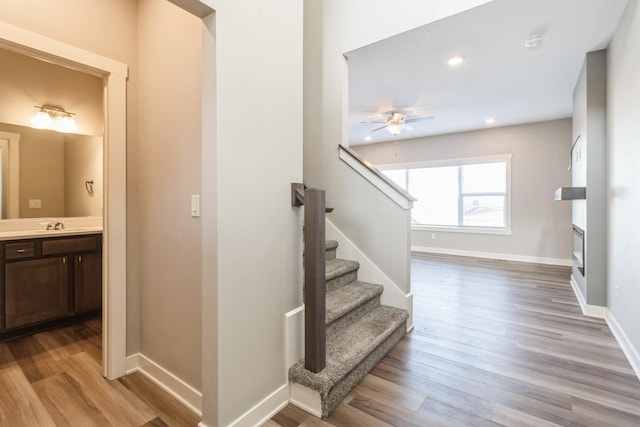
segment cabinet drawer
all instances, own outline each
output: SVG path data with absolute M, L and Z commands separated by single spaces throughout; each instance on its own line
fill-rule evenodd
M 12 259 L 16 259 L 27 258 L 35 256 L 35 242 L 31 241 L 26 242 L 10 243 L 5 244 L 5 258 L 9 260 Z
M 42 255 L 49 255 L 62 254 L 75 252 L 94 251 L 99 249 L 99 241 L 98 236 L 88 236 L 84 237 L 80 237 L 63 239 L 49 240 L 42 241 Z

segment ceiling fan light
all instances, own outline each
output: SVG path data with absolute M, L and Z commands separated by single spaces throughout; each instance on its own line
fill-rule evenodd
M 387 126 L 387 130 L 394 136 L 396 136 L 399 134 L 400 134 L 404 127 L 404 124 L 400 123 L 396 124 L 390 124 Z

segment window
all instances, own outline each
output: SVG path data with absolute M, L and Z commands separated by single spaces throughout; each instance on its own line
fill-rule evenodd
M 412 165 L 402 168 L 383 167 L 380 171 L 416 198 L 412 212 L 412 224 L 418 228 L 422 227 L 447 228 L 463 231 L 509 232 L 509 189 L 510 156 L 459 160 L 426 164 Z

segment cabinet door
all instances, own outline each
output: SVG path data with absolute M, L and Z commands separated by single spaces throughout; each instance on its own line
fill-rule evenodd
M 69 311 L 69 278 L 67 257 L 52 258 L 15 262 L 5 264 L 5 327 L 9 329 L 55 318 L 67 315 Z
M 75 312 L 80 313 L 100 310 L 102 305 L 102 257 L 101 253 L 94 253 L 92 254 L 80 255 L 75 257 Z

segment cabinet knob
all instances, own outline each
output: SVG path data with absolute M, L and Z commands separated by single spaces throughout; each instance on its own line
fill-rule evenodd
M 67 260 L 67 258 L 65 257 L 62 258 L 62 263 L 65 264 L 66 264 Z
M 16 252 L 20 254 L 25 253 L 26 251 L 26 249 L 18 249 Z
M 82 256 L 78 256 L 78 262 L 82 262 Z

